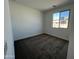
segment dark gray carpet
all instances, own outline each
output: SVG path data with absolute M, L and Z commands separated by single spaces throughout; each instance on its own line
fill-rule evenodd
M 15 42 L 15 58 L 18 59 L 66 59 L 67 55 L 68 45 L 68 41 L 62 39 L 52 36 L 45 34 L 40 34 L 42 35 L 33 36 L 35 37 L 28 38 L 21 40 Z

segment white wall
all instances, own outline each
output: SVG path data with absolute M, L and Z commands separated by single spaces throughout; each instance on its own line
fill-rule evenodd
M 19 4 L 13 1 L 10 1 L 10 5 L 11 15 L 12 25 L 13 29 L 14 39 L 16 40 L 29 37 L 32 36 L 42 33 L 43 30 L 42 25 L 42 20 L 43 22 L 42 17 L 42 13 L 39 11 L 35 9 L 33 9 L 29 7 Z
M 69 4 L 71 5 L 67 5 L 63 6 L 53 9 L 50 11 L 45 12 L 44 15 L 44 32 L 50 34 L 64 39 L 69 40 L 68 37 L 69 39 L 70 30 L 71 32 L 72 26 L 70 25 L 73 25 L 72 20 L 73 22 L 73 17 L 72 19 L 73 13 L 73 4 Z M 69 24 L 69 28 L 67 29 L 57 29 L 52 27 L 52 14 L 55 12 L 62 10 L 64 10 L 65 9 L 71 9 L 70 17 Z
M 5 59 L 15 59 L 14 52 L 14 44 L 12 32 L 11 23 L 10 15 L 9 10 L 9 5 L 8 0 L 5 0 L 4 3 L 4 9 L 5 7 L 4 12 L 4 30 L 5 28 L 4 33 L 4 40 L 7 44 L 7 47 L 6 52 L 7 50 L 5 57 Z

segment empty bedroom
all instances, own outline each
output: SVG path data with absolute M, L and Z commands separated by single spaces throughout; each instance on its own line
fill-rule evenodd
M 11 58 L 14 59 L 74 59 L 74 0 L 9 0 L 8 5 L 9 3 L 9 9 L 11 24 L 12 33 L 13 37 L 13 40 L 12 40 L 14 48 L 10 48 L 14 50 L 14 51 L 12 55 L 10 53 Z M 13 52 L 10 50 L 8 50 L 8 52 Z M 9 45 L 10 45 L 10 43 L 6 43 Z M 6 21 L 8 22 L 7 19 Z

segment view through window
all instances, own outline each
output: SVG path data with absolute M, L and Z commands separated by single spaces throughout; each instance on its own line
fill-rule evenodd
M 58 12 L 53 14 L 53 28 L 68 28 L 68 24 L 69 16 L 70 11 L 68 10 L 66 11 Z

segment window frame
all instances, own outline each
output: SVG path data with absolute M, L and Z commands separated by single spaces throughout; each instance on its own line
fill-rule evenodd
M 53 28 L 57 29 L 68 29 L 69 28 L 70 16 L 71 10 L 70 9 L 66 9 L 64 10 L 59 11 L 52 13 L 54 14 L 55 13 L 59 13 L 59 26 L 60 27 L 56 28 L 52 26 Z M 67 28 L 61 28 L 60 25 L 60 24 L 61 12 L 65 12 L 63 11 L 69 11 L 68 22 L 68 24 Z M 53 18 L 53 17 L 52 16 L 52 18 Z M 52 22 L 53 22 L 53 21 L 52 20 Z M 53 25 L 53 24 L 52 23 L 52 25 Z

